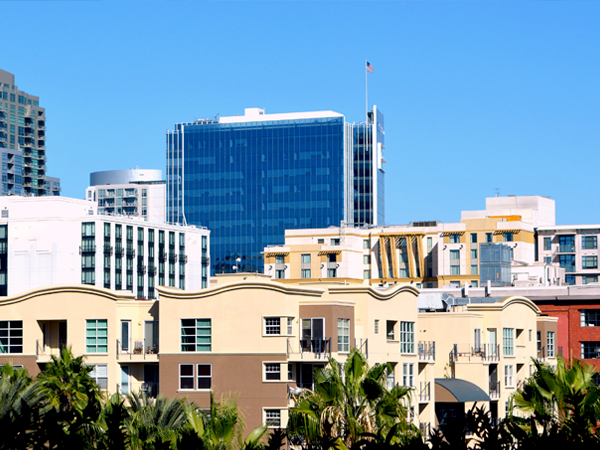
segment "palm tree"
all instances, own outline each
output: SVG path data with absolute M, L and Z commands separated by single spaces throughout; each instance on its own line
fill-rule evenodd
M 130 436 L 132 450 L 169 449 L 175 446 L 186 425 L 186 414 L 183 399 L 167 399 L 159 395 L 155 400 L 142 393 L 133 393 L 126 395 L 130 405 L 130 417 L 127 424 Z
M 540 428 L 545 435 L 555 428 L 569 441 L 575 443 L 581 443 L 592 437 L 596 427 L 596 422 L 600 415 L 600 391 L 593 381 L 593 376 L 598 372 L 590 365 L 584 365 L 578 360 L 574 360 L 569 366 L 559 354 L 556 369 L 534 359 L 536 372 L 513 397 L 514 406 L 519 410 L 529 415 L 532 423 L 529 431 L 538 432 L 533 428 Z
M 40 431 L 49 448 L 93 448 L 95 437 L 100 431 L 96 423 L 100 415 L 102 396 L 98 385 L 90 375 L 92 368 L 85 365 L 83 356 L 74 357 L 70 348 L 66 347 L 62 350 L 59 357 L 53 355 L 50 363 L 46 365 L 37 378 L 41 391 L 45 398 L 42 424 Z
M 39 384 L 35 383 L 26 370 L 22 368 L 14 368 L 11 364 L 0 367 L 0 429 L 8 431 L 0 434 L 0 449 L 29 448 L 34 441 L 34 434 L 38 425 L 40 408 L 44 398 Z
M 395 385 L 390 391 L 386 387 L 386 372 L 390 365 L 376 365 L 369 368 L 365 358 L 358 350 L 352 349 L 343 368 L 337 361 L 330 357 L 327 368 L 315 370 L 315 392 L 308 391 L 296 396 L 296 406 L 290 410 L 288 429 L 292 441 L 301 441 L 306 448 L 349 448 L 361 441 L 368 440 L 379 434 L 388 435 L 390 431 L 394 430 L 393 440 L 397 443 L 406 432 L 412 437 L 418 436 L 418 431 L 406 421 L 406 407 L 402 404 L 409 398 L 410 388 Z

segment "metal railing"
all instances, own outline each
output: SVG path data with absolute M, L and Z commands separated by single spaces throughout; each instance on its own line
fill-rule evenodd
M 435 361 L 435 341 L 418 341 L 418 358 L 420 362 L 431 361 Z
M 419 401 L 422 402 L 429 402 L 431 399 L 431 394 L 430 390 L 431 387 L 430 382 L 420 382 L 419 397 Z
M 120 355 L 129 355 L 129 359 L 132 359 L 133 355 L 143 355 L 143 359 L 146 359 L 146 355 L 157 355 L 159 351 L 159 344 L 154 340 L 148 340 L 144 339 L 140 340 L 130 339 L 126 341 L 116 340 L 117 360 L 120 359 Z
M 300 354 L 309 353 L 313 353 L 317 358 L 326 357 L 331 357 L 331 338 L 326 338 L 322 339 L 300 339 Z
M 490 381 L 489 386 L 489 395 L 492 400 L 496 400 L 500 398 L 500 382 L 493 383 L 495 382 Z
M 468 344 L 454 344 L 453 348 L 450 353 L 450 361 L 456 361 L 465 360 L 470 361 L 471 359 L 489 361 L 499 361 L 500 357 L 500 348 L 499 344 L 483 344 L 475 346 Z
M 59 356 L 61 352 L 66 346 L 67 344 L 65 339 L 46 339 L 42 340 L 36 340 L 36 357 L 38 358 L 41 356 L 49 356 L 54 355 Z
M 363 343 L 362 338 L 360 341 L 360 345 L 357 345 L 357 341 L 355 337 L 354 342 L 354 348 L 358 349 L 368 360 L 369 355 L 368 340 L 367 338 Z
M 420 422 L 419 425 L 419 429 L 421 433 L 421 434 L 425 440 L 429 440 L 431 433 L 431 426 L 430 422 Z

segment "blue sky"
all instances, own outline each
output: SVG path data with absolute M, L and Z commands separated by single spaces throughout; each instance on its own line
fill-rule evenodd
M 82 198 L 91 172 L 134 167 L 164 169 L 165 163 L 165 131 L 177 123 L 212 117 L 242 114 L 245 107 L 264 107 L 267 113 L 325 110 L 342 112 L 348 121 L 364 120 L 364 62 L 367 57 L 376 72 L 369 75 L 369 104 L 375 103 L 386 116 L 386 221 L 392 225 L 424 220 L 459 221 L 461 210 L 484 209 L 486 196 L 503 195 L 545 195 L 556 200 L 557 224 L 600 223 L 598 189 L 600 134 L 600 2 L 136 2 L 4 2 L 0 68 L 15 74 L 18 87 L 39 97 L 47 112 L 48 175 L 61 177 L 63 196 Z

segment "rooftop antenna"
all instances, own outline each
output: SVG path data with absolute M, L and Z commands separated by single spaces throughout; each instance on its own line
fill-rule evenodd
M 495 191 L 496 189 L 496 197 L 499 197 L 500 192 L 500 188 L 496 188 Z
M 217 113 L 215 116 L 214 120 L 217 121 L 218 121 L 218 120 L 220 113 Z

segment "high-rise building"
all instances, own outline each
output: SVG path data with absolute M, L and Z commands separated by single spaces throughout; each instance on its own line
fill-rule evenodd
M 261 253 L 267 245 L 284 244 L 285 229 L 329 227 L 342 223 L 363 224 L 380 224 L 384 222 L 384 173 L 383 169 L 384 125 L 382 113 L 374 106 L 365 123 L 348 123 L 342 114 L 331 111 L 275 114 L 265 114 L 264 110 L 256 108 L 246 109 L 244 115 L 176 124 L 174 130 L 167 132 L 167 221 L 207 226 L 211 231 L 211 270 L 213 274 L 240 271 L 263 272 L 263 257 Z
M 49 182 L 46 175 L 45 114 L 45 109 L 39 106 L 39 97 L 27 94 L 17 88 L 14 75 L 0 69 L 0 153 L 2 153 L 2 170 L 1 195 L 23 195 L 32 196 L 59 195 L 60 189 L 60 181 L 55 177 Z
M 152 222 L 165 223 L 165 182 L 162 178 L 162 170 L 137 169 L 103 171 L 90 174 L 90 185 L 86 190 L 86 200 L 98 203 L 98 214 L 111 215 L 122 215 L 130 217 L 139 217 Z

